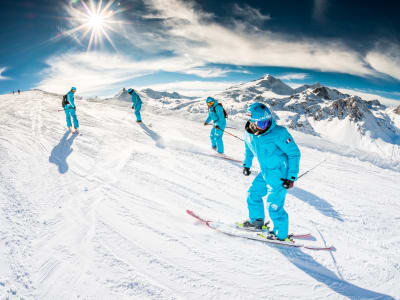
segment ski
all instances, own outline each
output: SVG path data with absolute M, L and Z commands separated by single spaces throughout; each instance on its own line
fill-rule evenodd
M 268 232 L 267 230 L 251 228 L 244 228 L 239 226 L 239 223 L 235 223 L 235 227 L 237 230 L 241 230 L 247 232 L 265 233 L 269 233 Z M 298 234 L 291 233 L 293 234 L 289 234 L 289 237 L 296 239 L 312 239 L 313 237 L 310 233 Z
M 234 237 L 239 237 L 248 239 L 252 240 L 256 240 L 269 243 L 274 244 L 292 247 L 301 248 L 312 250 L 322 250 L 333 251 L 336 249 L 332 246 L 328 247 L 319 247 L 292 242 L 287 242 L 278 240 L 274 240 L 268 239 L 266 235 L 262 232 L 252 232 L 248 231 L 247 234 L 240 234 L 236 229 L 232 228 L 224 228 L 223 223 L 219 223 L 204 219 L 199 216 L 190 210 L 186 210 L 187 214 L 188 214 L 207 226 L 208 227 L 221 233 Z M 299 236 L 304 236 L 303 234 Z

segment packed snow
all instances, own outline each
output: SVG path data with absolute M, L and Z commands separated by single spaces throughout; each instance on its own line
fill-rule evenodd
M 213 231 L 185 213 L 188 208 L 206 218 L 230 223 L 247 219 L 246 192 L 258 169 L 254 166 L 252 176 L 243 177 L 241 164 L 216 157 L 209 147 L 209 128 L 202 125 L 206 117 L 203 99 L 170 99 L 167 94 L 157 100 L 144 96 L 143 124 L 136 124 L 130 103 L 119 99 L 77 100 L 77 113 L 81 127 L 81 135 L 71 135 L 66 129 L 64 113 L 61 109 L 61 96 L 39 91 L 31 91 L 20 94 L 0 96 L 0 243 L 0 299 L 339 299 L 400 299 L 400 229 L 399 174 L 397 157 L 345 145 L 353 140 L 358 141 L 358 132 L 351 132 L 354 125 L 349 119 L 334 123 L 318 123 L 318 134 L 290 129 L 302 152 L 301 174 L 326 159 L 324 163 L 300 179 L 289 192 L 286 200 L 291 232 L 312 234 L 315 239 L 303 242 L 311 245 L 334 246 L 336 251 L 315 251 L 278 246 L 229 236 Z M 241 137 L 243 133 L 245 103 L 241 100 L 227 109 L 233 115 L 228 120 L 229 132 Z M 239 160 L 243 157 L 243 142 L 226 134 L 224 140 L 227 155 Z M 347 141 L 338 143 L 328 136 L 333 132 L 350 131 Z M 277 114 L 281 123 L 298 113 L 283 110 Z

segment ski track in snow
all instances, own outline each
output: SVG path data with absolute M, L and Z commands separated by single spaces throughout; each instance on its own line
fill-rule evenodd
M 337 252 L 322 252 L 289 248 L 226 236 L 211 230 L 185 214 L 185 209 L 191 209 L 207 218 L 232 222 L 247 218 L 246 193 L 254 175 L 243 177 L 239 163 L 216 158 L 209 148 L 209 128 L 204 128 L 201 123 L 183 119 L 178 113 L 156 114 L 145 107 L 142 124 L 136 124 L 129 104 L 117 101 L 106 103 L 78 101 L 78 113 L 82 134 L 73 136 L 66 131 L 64 112 L 58 112 L 61 100 L 56 97 L 37 91 L 0 96 L 0 108 L 3 116 L 0 120 L 0 299 L 340 299 L 400 299 L 400 237 L 398 172 L 381 168 L 355 158 L 340 155 L 340 151 L 323 151 L 323 144 L 308 148 L 309 139 L 292 131 L 302 150 L 302 173 L 327 157 L 328 161 L 302 178 L 288 194 L 286 208 L 289 213 L 291 230 L 298 233 L 311 232 L 316 240 L 307 242 L 317 245 L 335 245 Z M 242 159 L 243 144 L 226 134 L 224 138 L 227 154 L 237 159 Z

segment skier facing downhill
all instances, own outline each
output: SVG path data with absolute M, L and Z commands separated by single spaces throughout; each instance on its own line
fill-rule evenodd
M 72 87 L 70 91 L 67 93 L 66 98 L 67 102 L 64 108 L 65 114 L 66 114 L 66 118 L 67 126 L 72 133 L 78 133 L 79 131 L 79 123 L 76 114 L 76 107 L 74 101 L 74 93 L 76 92 L 76 88 Z M 72 116 L 74 127 L 72 127 L 71 118 Z
M 138 123 L 142 122 L 140 112 L 142 104 L 142 101 L 139 95 L 131 88 L 129 88 L 128 91 L 132 98 L 132 109 L 134 109 L 137 120 Z
M 209 96 L 206 100 L 208 107 L 208 117 L 204 124 L 205 126 L 209 124 L 209 122 L 213 121 L 213 127 L 210 134 L 210 137 L 212 149 L 216 150 L 218 153 L 223 154 L 224 152 L 224 146 L 222 138 L 226 124 L 225 116 L 223 108 L 218 102 L 217 100 Z
M 300 150 L 285 127 L 277 126 L 268 107 L 262 103 L 253 103 L 248 109 L 250 118 L 245 127 L 245 133 L 244 137 L 245 145 L 245 157 L 243 165 L 243 174 L 248 177 L 251 172 L 250 170 L 254 156 L 258 159 L 261 171 L 254 180 L 248 191 L 247 202 L 249 213 L 249 220 L 239 224 L 240 227 L 252 229 L 266 229 L 264 223 L 265 216 L 264 209 L 263 197 L 268 195 L 267 202 L 269 216 L 273 223 L 274 227 L 268 236 L 269 239 L 276 239 L 284 241 L 292 241 L 288 235 L 288 215 L 284 208 L 285 197 L 287 193 L 287 189 L 292 188 L 299 172 Z

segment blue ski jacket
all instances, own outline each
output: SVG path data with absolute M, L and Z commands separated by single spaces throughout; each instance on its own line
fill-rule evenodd
M 273 118 L 270 128 L 264 133 L 259 135 L 255 135 L 246 131 L 244 136 L 245 146 L 245 152 L 244 167 L 251 168 L 254 155 L 258 159 L 262 175 L 265 181 L 272 186 L 282 185 L 281 178 L 288 179 L 293 181 L 297 180 L 299 169 L 300 156 L 301 156 L 299 148 L 286 128 L 277 125 Z
M 65 111 L 67 109 L 71 109 L 75 108 L 74 97 L 74 93 L 71 91 L 70 90 L 67 94 L 67 100 L 69 104 L 68 104 L 64 107 Z
M 215 98 L 214 101 L 214 105 L 211 107 L 209 107 L 208 117 L 206 121 L 204 122 L 209 123 L 212 121 L 213 121 L 214 125 L 214 127 L 218 125 L 221 130 L 224 130 L 226 126 L 226 121 L 222 106 L 218 104 L 218 102 Z
M 134 91 L 133 91 L 131 95 L 132 102 L 133 108 L 135 108 L 143 103 L 142 102 L 142 101 L 139 95 Z M 139 106 L 138 109 L 140 110 Z

